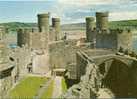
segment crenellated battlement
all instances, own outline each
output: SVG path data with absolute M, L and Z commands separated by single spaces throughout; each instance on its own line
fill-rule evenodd
M 116 28 L 118 29 L 110 29 L 108 30 L 112 33 L 120 33 L 118 34 L 125 33 L 131 33 L 131 30 L 129 29 L 122 29 Z

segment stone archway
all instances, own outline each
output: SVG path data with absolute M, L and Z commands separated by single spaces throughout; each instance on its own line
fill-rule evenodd
M 129 66 L 121 61 L 116 59 L 114 59 L 110 65 L 109 71 L 107 71 L 107 73 L 102 81 L 103 85 L 107 88 L 111 90 L 116 97 L 120 98 L 124 97 L 123 98 L 133 97 L 135 96 L 133 92 L 134 88 L 133 90 L 134 86 L 133 88 L 134 85 L 132 81 L 132 79 Z

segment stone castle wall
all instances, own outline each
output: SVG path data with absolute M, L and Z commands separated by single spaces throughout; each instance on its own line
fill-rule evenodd
M 72 63 L 75 63 L 76 61 L 75 57 L 76 57 L 75 55 L 77 50 L 76 43 L 76 41 L 75 40 L 71 40 L 69 41 L 63 41 L 51 42 L 49 45 L 49 51 L 50 63 L 52 68 L 66 68 L 66 66 Z
M 117 49 L 117 45 L 118 41 L 117 42 L 118 37 L 117 39 L 117 33 L 97 33 L 96 36 L 96 48 L 102 48 L 113 49 Z
M 131 51 L 132 49 L 132 31 L 128 30 L 125 30 L 121 31 L 121 32 L 117 34 L 118 44 L 118 48 L 122 47 L 122 48 L 126 50 L 127 49 Z
M 131 31 L 127 30 L 117 29 L 111 29 L 108 31 L 101 31 L 99 34 L 99 31 L 96 35 L 96 47 L 98 48 L 102 48 L 115 49 L 118 50 L 121 46 L 124 50 L 129 49 L 127 50 L 132 50 L 132 35 Z
M 13 78 L 12 80 L 12 72 L 15 65 L 16 64 L 13 64 L 9 59 L 9 55 L 8 57 L 9 53 L 9 52 L 8 48 L 7 48 L 5 43 L 0 41 L 0 99 L 3 99 L 7 93 L 10 88 L 11 88 L 13 83 L 12 82 Z
M 108 12 L 96 12 L 96 28 L 94 30 L 90 31 L 92 30 L 88 30 L 93 27 L 91 24 L 94 24 L 90 22 L 94 20 L 89 19 L 91 18 L 86 18 L 86 30 L 87 34 L 86 32 L 87 40 L 89 42 L 94 43 L 94 39 L 96 43 L 96 45 L 95 43 L 96 48 L 101 48 L 112 49 L 116 49 L 116 50 L 120 48 L 121 46 L 124 49 L 132 50 L 132 33 L 131 31 L 127 29 L 128 30 L 124 29 L 109 29 L 108 20 Z M 92 40 L 89 40 L 90 39 Z

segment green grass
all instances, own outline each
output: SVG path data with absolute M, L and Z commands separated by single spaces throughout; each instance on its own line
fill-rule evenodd
M 52 98 L 53 89 L 54 85 L 54 81 L 52 81 L 48 87 L 47 90 L 46 89 L 44 93 L 41 98 L 41 99 L 45 99 Z
M 40 77 L 28 77 L 26 78 L 19 83 L 12 91 L 11 89 L 10 95 L 12 99 L 19 99 L 20 97 L 20 99 L 24 98 L 27 99 L 31 99 L 35 96 L 39 89 L 41 84 L 45 83 L 47 79 L 48 78 Z
M 67 91 L 67 85 L 64 78 L 62 78 L 62 83 L 61 81 L 62 87 L 62 91 L 63 93 Z

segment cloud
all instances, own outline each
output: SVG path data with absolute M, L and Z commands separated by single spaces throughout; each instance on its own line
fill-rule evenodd
M 58 0 L 59 3 L 65 5 L 75 5 L 84 6 L 98 4 L 108 4 L 112 2 L 112 0 Z
M 123 11 L 119 12 L 111 12 L 109 16 L 109 20 L 113 21 L 118 20 L 128 20 L 137 19 L 137 11 L 129 11 L 131 12 L 127 11 Z
M 82 6 L 93 5 L 97 5 L 110 4 L 117 4 L 122 3 L 120 4 L 130 2 L 135 2 L 135 0 L 58 0 L 58 4 L 59 3 L 63 5 L 73 5 Z
M 110 13 L 109 19 L 112 20 L 121 20 L 132 19 L 136 19 L 137 17 L 136 13 L 137 5 L 136 6 L 137 2 L 136 0 L 56 0 L 56 4 L 51 10 L 50 8 L 51 16 L 54 17 L 60 17 L 62 19 L 62 23 L 69 23 L 84 22 L 86 16 L 95 16 L 95 12 L 100 11 L 109 11 Z

